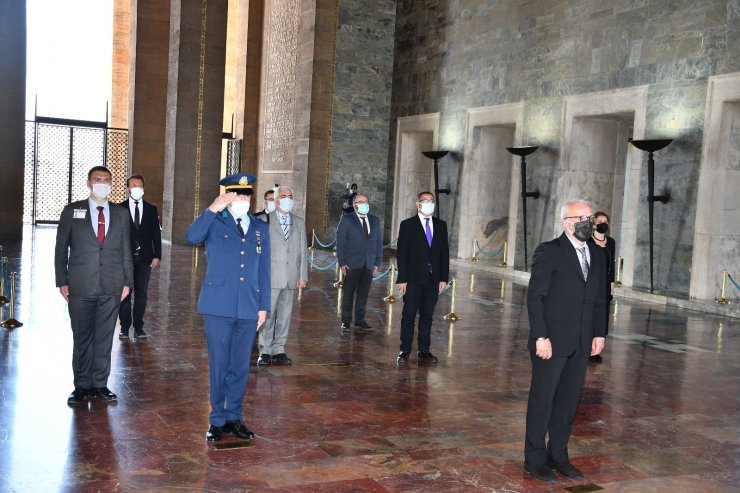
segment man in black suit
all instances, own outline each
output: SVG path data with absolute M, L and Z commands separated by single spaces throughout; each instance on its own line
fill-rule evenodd
M 130 294 L 122 301 L 119 312 L 120 326 L 119 339 L 127 339 L 132 322 L 132 304 L 131 299 L 133 296 L 133 319 L 134 335 L 136 339 L 145 339 L 147 335 L 143 328 L 144 323 L 143 319 L 146 307 L 148 286 L 152 270 L 159 265 L 161 257 L 161 230 L 156 206 L 143 200 L 144 192 L 144 177 L 139 174 L 134 174 L 127 179 L 127 186 L 129 199 L 120 204 L 130 212 L 130 228 L 131 250 L 133 258 L 134 288 Z
M 56 285 L 67 302 L 73 335 L 73 348 L 72 363 L 75 389 L 68 398 L 68 404 L 82 403 L 89 395 L 108 401 L 116 400 L 117 396 L 107 388 L 107 382 L 110 372 L 112 343 L 119 306 L 133 285 L 132 259 L 130 249 L 130 231 L 127 211 L 121 207 L 108 201 L 112 180 L 111 172 L 103 166 L 95 166 L 88 172 L 87 186 L 91 192 L 89 198 L 68 204 L 62 211 L 57 231 L 55 250 L 55 269 Z
M 407 363 L 413 340 L 417 313 L 419 313 L 418 336 L 418 361 L 432 363 L 439 361 L 430 351 L 430 338 L 433 315 L 439 293 L 447 286 L 449 275 L 449 251 L 447 227 L 445 222 L 432 216 L 435 206 L 435 198 L 431 192 L 421 192 L 416 203 L 418 213 L 400 223 L 397 247 L 398 278 L 396 282 L 400 293 L 404 295 L 404 304 L 401 323 L 401 343 L 397 363 Z
M 582 478 L 583 474 L 570 463 L 567 447 L 590 356 L 599 354 L 604 349 L 606 328 L 605 295 L 605 264 L 602 253 L 588 240 L 592 233 L 592 211 L 587 202 L 580 200 L 569 200 L 562 206 L 561 215 L 564 232 L 557 238 L 539 245 L 534 252 L 527 299 L 530 328 L 529 347 L 532 364 L 532 374 L 526 421 L 525 456 L 524 470 L 540 480 L 554 482 L 557 478 L 551 469 L 556 469 L 568 478 Z M 549 443 L 545 444 L 545 434 L 549 435 Z
M 276 204 L 274 199 L 275 189 L 271 189 L 267 191 L 263 194 L 264 202 L 264 209 L 254 214 L 254 217 L 258 217 L 270 224 L 270 214 L 276 210 Z
M 350 329 L 353 305 L 354 303 L 355 325 L 361 329 L 372 329 L 365 319 L 367 299 L 373 276 L 378 272 L 382 259 L 382 232 L 378 217 L 369 213 L 369 202 L 367 196 L 359 194 L 355 199 L 353 208 L 356 212 L 342 217 L 337 228 L 337 261 L 344 275 L 342 293 L 341 316 L 341 330 L 346 331 Z

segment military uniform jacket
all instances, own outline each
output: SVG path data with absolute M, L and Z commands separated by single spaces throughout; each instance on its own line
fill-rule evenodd
M 257 320 L 259 311 L 270 311 L 270 241 L 267 223 L 249 216 L 249 227 L 244 238 L 240 235 L 235 220 L 227 210 L 215 213 L 207 209 L 190 225 L 185 234 L 186 242 L 196 245 L 204 243 L 207 262 L 207 269 L 203 281 L 197 310 L 200 314 L 250 320 Z
M 133 287 L 133 263 L 130 248 L 130 221 L 128 211 L 116 204 L 109 202 L 109 219 L 110 223 L 102 247 L 98 242 L 91 223 L 88 199 L 69 203 L 62 211 L 57 231 L 55 250 L 55 278 L 57 287 L 68 285 L 70 296 L 90 296 L 101 294 L 112 296 L 120 296 L 124 286 Z

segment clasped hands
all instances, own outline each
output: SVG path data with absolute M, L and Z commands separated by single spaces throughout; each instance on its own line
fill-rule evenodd
M 542 359 L 547 360 L 552 357 L 552 344 L 549 338 L 546 338 L 536 341 L 536 355 Z M 595 356 L 601 353 L 605 345 L 605 339 L 602 337 L 596 337 L 592 339 L 591 356 Z

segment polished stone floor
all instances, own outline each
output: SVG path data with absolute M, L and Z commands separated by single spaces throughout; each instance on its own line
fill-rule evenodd
M 462 319 L 453 325 L 441 318 L 450 308 L 450 292 L 441 297 L 433 330 L 432 350 L 441 360 L 436 366 L 417 366 L 413 354 L 409 365 L 396 366 L 401 302 L 387 306 L 388 277 L 375 282 L 371 291 L 368 321 L 376 330 L 340 334 L 334 271 L 311 270 L 308 287 L 294 308 L 292 333 L 287 347 L 293 366 L 253 368 L 245 403 L 248 425 L 259 435 L 249 443 L 228 437 L 217 448 L 203 440 L 208 424 L 208 373 L 201 318 L 194 311 L 203 269 L 202 253 L 183 246 L 166 247 L 161 269 L 151 279 L 146 341 L 114 341 L 109 387 L 120 396 L 116 405 L 95 401 L 70 409 L 65 400 L 72 389 L 71 336 L 66 305 L 54 286 L 53 261 L 54 226 L 29 228 L 21 245 L 4 245 L 13 270 L 19 271 L 16 317 L 25 325 L 12 331 L 0 328 L 0 492 L 161 492 L 176 491 L 241 492 L 542 492 L 547 491 L 698 492 L 740 491 L 740 330 L 738 320 L 621 300 L 617 305 L 603 364 L 590 366 L 570 448 L 573 463 L 586 473 L 584 481 L 562 480 L 549 486 L 522 473 L 524 420 L 530 372 L 527 350 L 526 286 L 457 267 L 456 312 Z M 316 252 L 314 263 L 324 267 L 334 258 L 327 252 Z

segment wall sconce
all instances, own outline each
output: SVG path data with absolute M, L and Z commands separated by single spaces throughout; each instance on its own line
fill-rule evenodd
M 654 164 L 653 153 L 666 147 L 673 141 L 670 139 L 634 140 L 630 138 L 628 142 L 638 149 L 648 152 L 648 194 L 647 198 L 649 211 L 649 249 L 650 271 L 650 292 L 653 293 L 653 247 L 654 243 L 653 236 L 653 216 L 654 202 L 658 201 L 664 204 L 670 200 L 670 194 L 654 195 Z
M 516 146 L 507 148 L 507 151 L 513 154 L 521 157 L 521 193 L 522 201 L 523 223 L 524 255 L 524 271 L 528 270 L 527 228 L 526 198 L 529 197 L 536 199 L 540 198 L 540 193 L 538 189 L 529 193 L 526 189 L 526 163 L 525 156 L 529 155 L 537 150 L 539 146 Z
M 439 189 L 438 170 L 438 160 L 447 155 L 451 151 L 443 150 L 438 150 L 436 151 L 421 151 L 424 156 L 433 160 L 434 181 L 435 191 L 435 198 L 437 202 L 437 206 L 435 209 L 435 214 L 437 218 L 439 218 L 440 212 L 440 205 L 441 199 L 440 194 L 450 194 L 450 188 Z

